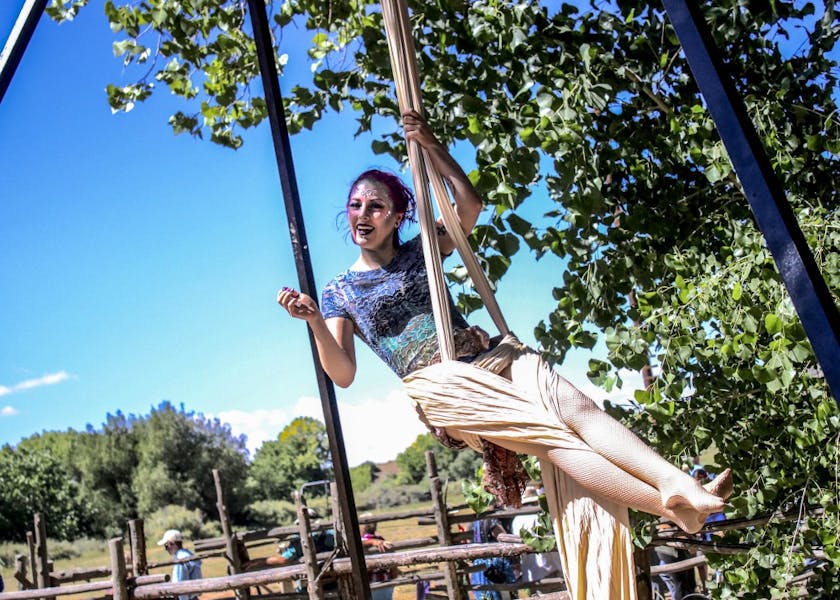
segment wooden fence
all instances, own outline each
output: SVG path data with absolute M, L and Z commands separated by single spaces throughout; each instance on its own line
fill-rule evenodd
M 128 548 L 126 553 L 124 537 L 109 540 L 110 565 L 101 567 L 55 571 L 48 553 L 45 522 L 42 514 L 34 515 L 34 531 L 27 534 L 28 554 L 16 556 L 14 576 L 20 590 L 0 594 L 0 600 L 33 600 L 80 594 L 93 598 L 134 599 L 140 600 L 216 592 L 229 592 L 239 600 L 247 600 L 255 592 L 262 599 L 292 599 L 353 598 L 350 560 L 339 555 L 343 545 L 337 501 L 332 504 L 333 521 L 311 524 L 304 498 L 296 496 L 298 525 L 240 532 L 233 532 L 227 513 L 219 472 L 214 471 L 219 515 L 223 532 L 221 537 L 194 541 L 195 559 L 222 557 L 228 564 L 228 576 L 172 583 L 166 574 L 149 574 L 149 570 L 169 566 L 189 560 L 148 563 L 143 520 L 132 520 L 127 525 Z M 485 590 L 541 592 L 543 599 L 566 598 L 562 576 L 535 582 L 474 586 L 468 581 L 474 559 L 502 556 L 517 557 L 533 551 L 515 535 L 501 535 L 498 543 L 474 544 L 470 531 L 452 531 L 458 524 L 489 518 L 502 518 L 537 513 L 540 507 L 533 505 L 514 510 L 501 510 L 477 516 L 464 506 L 446 506 L 433 454 L 427 452 L 427 467 L 432 495 L 431 509 L 406 510 L 359 516 L 359 525 L 417 518 L 417 523 L 436 526 L 436 534 L 413 539 L 393 542 L 391 552 L 365 555 L 368 571 L 400 566 L 401 576 L 386 582 L 371 583 L 371 589 L 428 583 L 431 591 L 427 598 L 466 599 L 469 591 Z M 305 554 L 301 563 L 258 571 L 242 572 L 251 549 L 288 540 L 299 535 Z M 750 546 L 707 542 L 682 535 L 675 528 L 658 531 L 650 545 L 664 545 L 709 553 L 747 552 Z M 637 553 L 637 565 L 640 569 L 640 600 L 649 599 L 650 577 L 657 574 L 695 568 L 706 561 L 703 555 L 665 566 L 648 566 L 645 553 Z M 705 532 L 757 526 L 770 520 L 795 519 L 799 513 L 769 515 L 761 518 L 720 521 L 703 528 Z M 312 532 L 328 528 L 334 529 L 338 551 L 316 554 L 310 543 Z M 288 585 L 295 580 L 302 586 L 295 590 Z M 327 581 L 335 582 L 337 590 L 324 586 Z

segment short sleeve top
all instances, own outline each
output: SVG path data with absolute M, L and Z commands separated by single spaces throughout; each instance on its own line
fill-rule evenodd
M 338 275 L 325 286 L 322 295 L 321 310 L 324 318 L 341 317 L 353 321 L 357 335 L 401 378 L 414 371 L 434 362 L 439 350 L 420 235 L 398 246 L 394 259 L 383 267 L 367 271 L 348 270 Z M 449 296 L 450 309 L 454 330 L 466 330 L 468 325 Z

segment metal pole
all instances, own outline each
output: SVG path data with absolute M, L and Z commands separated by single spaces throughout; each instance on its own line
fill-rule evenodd
M 5 45 L 0 53 L 0 102 L 1 102 L 11 82 L 13 76 L 22 58 L 28 44 L 43 13 L 48 0 L 27 0 L 22 8 Z
M 280 90 L 274 51 L 269 29 L 264 0 L 248 0 L 248 4 L 268 111 L 277 163 L 301 292 L 317 298 L 292 158 L 283 102 Z M 355 505 L 334 388 L 321 366 L 312 330 L 307 327 L 331 452 L 348 551 L 351 560 L 354 586 L 362 600 L 370 599 L 370 591 Z
M 695 2 L 684 0 L 662 0 L 692 71 L 744 190 L 758 225 L 764 236 L 809 339 L 835 401 L 840 407 L 840 313 L 820 272 L 779 181 L 775 175 L 743 102 L 727 72 L 707 25 Z

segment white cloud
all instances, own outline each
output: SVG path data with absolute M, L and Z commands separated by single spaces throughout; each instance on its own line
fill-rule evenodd
M 0 408 L 0 417 L 8 417 L 13 416 L 18 414 L 18 411 L 13 407 L 9 405 Z
M 246 444 L 252 458 L 255 451 L 264 441 L 275 439 L 279 433 L 294 417 L 295 413 L 289 410 L 277 409 L 260 409 L 249 411 L 235 409 L 222 412 L 216 415 L 208 415 L 212 417 L 217 417 L 223 422 L 229 424 L 234 435 L 244 434 L 247 438 Z
M 402 391 L 393 390 L 384 398 L 368 399 L 355 403 L 339 402 L 339 414 L 348 464 L 354 466 L 369 460 L 378 463 L 392 460 L 426 430 L 425 426 L 421 423 L 409 400 Z M 257 448 L 265 441 L 276 439 L 278 434 L 295 418 L 302 416 L 312 417 L 325 422 L 320 400 L 311 396 L 299 397 L 292 409 L 259 409 L 251 411 L 236 410 L 224 411 L 214 416 L 229 424 L 234 435 L 246 434 L 247 445 L 252 457 Z
M 391 390 L 384 398 L 367 399 L 360 403 L 348 404 L 340 403 L 339 408 L 349 465 L 353 466 L 368 460 L 379 463 L 392 460 L 415 440 L 417 436 L 428 431 L 421 421 L 410 400 L 403 390 Z
M 0 386 L 0 396 L 3 396 L 48 385 L 54 385 L 62 382 L 72 377 L 64 371 L 60 371 L 55 373 L 45 375 L 39 378 L 31 379 L 15 384 L 10 387 L 6 386 Z

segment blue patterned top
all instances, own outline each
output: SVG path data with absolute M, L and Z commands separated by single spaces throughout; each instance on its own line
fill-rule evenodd
M 400 245 L 394 258 L 389 264 L 377 269 L 366 271 L 347 270 L 337 276 L 327 284 L 322 293 L 321 310 L 324 318 L 339 317 L 351 320 L 355 326 L 355 331 L 376 354 L 401 378 L 414 371 L 436 361 L 439 350 L 436 334 L 430 294 L 420 235 Z M 449 299 L 457 348 L 460 348 L 458 330 L 467 330 L 468 326 L 464 318 L 455 308 L 450 295 Z

